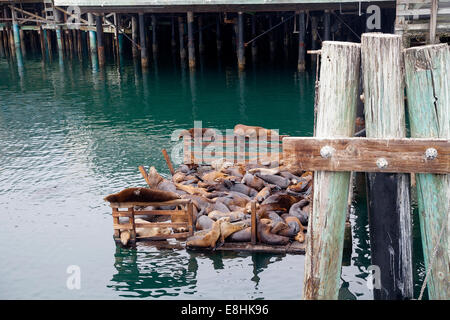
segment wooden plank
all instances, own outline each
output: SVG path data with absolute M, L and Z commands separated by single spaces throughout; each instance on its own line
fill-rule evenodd
M 175 171 L 169 157 L 167 152 L 166 149 L 162 149 L 162 152 L 169 169 L 169 172 L 170 170 L 172 177 L 175 173 Z
M 304 274 L 303 298 L 308 300 L 317 299 L 337 299 L 340 285 L 341 266 L 348 193 L 350 180 L 350 172 L 336 172 L 316 171 L 314 175 L 314 185 L 313 210 L 308 227 Z M 321 55 L 320 79 L 317 106 L 317 126 L 315 132 L 316 137 L 353 137 L 356 114 L 356 107 L 359 96 L 358 92 L 360 68 L 360 45 L 356 43 L 324 41 L 322 44 Z
M 135 216 L 150 215 L 163 215 L 180 216 L 184 216 L 186 213 L 186 211 L 184 210 L 135 210 Z
M 409 299 L 413 298 L 412 244 L 409 192 L 409 175 L 394 173 L 367 173 L 367 183 L 369 223 L 372 265 L 377 265 L 380 269 L 380 278 L 381 288 L 374 288 L 374 299 L 379 300 L 388 300 Z M 370 138 L 402 138 L 406 137 L 404 93 L 404 81 L 402 51 L 402 37 L 398 35 L 375 33 L 366 33 L 361 36 L 361 62 L 363 73 L 363 82 L 365 102 L 364 108 L 365 116 L 366 136 Z M 389 166 L 394 160 L 385 158 Z M 401 152 L 396 157 L 404 157 Z
M 138 168 L 140 172 L 147 184 L 151 187 L 151 184 L 148 177 L 148 173 L 144 167 L 144 166 L 140 165 L 142 166 L 138 166 Z
M 191 237 L 194 233 L 194 228 L 193 207 L 193 203 L 194 202 L 190 201 L 187 206 L 187 218 L 188 222 L 187 225 L 189 229 L 189 234 Z
M 431 44 L 435 44 L 436 42 L 436 32 L 437 24 L 438 4 L 438 0 L 431 0 L 431 9 L 430 18 L 429 37 L 429 43 Z
M 176 200 L 172 200 L 163 202 L 128 202 L 114 203 L 110 203 L 110 207 L 115 208 L 128 208 L 136 206 L 144 206 L 142 207 L 151 206 L 164 206 L 181 205 L 189 203 L 190 199 L 174 199 Z
M 308 137 L 304 138 L 284 138 L 283 149 L 283 155 L 285 166 L 308 171 L 347 171 L 366 172 L 443 173 L 450 173 L 450 141 L 446 139 L 411 139 L 407 138 L 397 139 L 351 138 L 339 138 L 333 139 Z M 430 148 L 436 148 L 438 156 L 434 159 L 426 160 L 426 150 Z M 321 154 L 321 149 L 327 157 L 327 148 L 332 148 L 332 155 L 328 158 L 324 158 Z M 387 167 L 380 167 L 376 164 L 382 158 L 387 161 Z
M 136 239 L 143 240 L 143 239 L 152 240 L 163 240 L 172 238 L 177 239 L 184 239 L 188 237 L 189 237 L 189 232 L 184 232 L 182 233 L 175 233 L 167 235 L 160 235 L 153 237 L 136 237 Z
M 136 228 L 146 228 L 165 227 L 172 228 L 184 227 L 188 227 L 188 223 L 186 222 L 174 222 L 170 223 L 160 222 L 152 222 L 150 223 L 135 223 Z
M 411 137 L 428 137 L 450 139 L 450 97 L 449 93 L 450 83 L 450 50 L 447 44 L 413 47 L 404 51 L 406 90 L 408 100 L 408 107 L 411 131 Z M 450 300 L 450 284 L 448 280 L 450 262 L 449 257 L 449 231 L 448 227 L 450 207 L 450 175 L 426 174 L 418 174 L 416 178 L 420 228 L 426 271 L 431 267 L 427 283 L 429 298 L 433 299 Z

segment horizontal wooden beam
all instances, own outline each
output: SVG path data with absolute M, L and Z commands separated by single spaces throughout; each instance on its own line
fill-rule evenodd
M 113 208 L 132 208 L 136 206 L 164 206 L 179 205 L 183 205 L 187 204 L 192 200 L 188 199 L 175 199 L 177 200 L 173 200 L 162 202 L 128 202 L 114 203 L 110 203 L 110 207 Z M 138 212 L 140 211 L 135 211 Z
M 416 173 L 432 173 L 445 174 L 450 172 L 450 141 L 443 139 L 414 139 L 410 138 L 396 139 L 350 138 L 338 138 L 334 139 L 290 137 L 283 139 L 283 155 L 284 163 L 287 168 L 316 171 L 340 171 L 373 172 Z

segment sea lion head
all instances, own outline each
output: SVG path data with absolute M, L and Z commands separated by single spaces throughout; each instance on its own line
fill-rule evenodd
M 149 168 L 148 178 L 149 186 L 152 188 L 157 188 L 158 184 L 164 180 L 164 178 L 160 175 L 159 174 L 154 166 L 153 166 Z

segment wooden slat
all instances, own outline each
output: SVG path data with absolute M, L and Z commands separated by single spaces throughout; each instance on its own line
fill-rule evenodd
M 191 200 L 187 199 L 175 199 L 177 200 L 173 200 L 162 202 L 128 202 L 114 203 L 110 203 L 110 207 L 113 208 L 128 208 L 136 206 L 164 206 L 179 205 L 183 205 L 187 204 Z
M 131 230 L 133 229 L 133 225 L 129 223 L 125 224 L 120 224 L 114 223 L 113 225 L 113 229 L 116 230 L 124 229 L 127 230 Z
M 161 240 L 173 238 L 176 239 L 185 238 L 189 237 L 189 232 L 185 232 L 181 233 L 175 233 L 167 235 L 160 235 L 153 237 L 135 237 L 140 240 L 144 239 L 153 240 Z
M 154 223 L 135 223 L 136 228 L 146 228 L 165 227 L 172 228 L 184 227 L 188 227 L 188 223 L 186 222 L 176 222 L 168 223 L 160 222 L 156 222 Z
M 256 244 L 257 240 L 257 229 L 256 210 L 256 201 L 252 201 L 251 204 L 251 242 L 254 246 Z
M 345 171 L 368 172 L 427 173 L 439 173 L 444 174 L 450 172 L 450 141 L 443 139 L 385 139 L 351 138 L 328 139 L 324 138 L 286 138 L 283 142 L 284 157 L 285 165 L 305 170 L 320 171 Z M 336 150 L 330 158 L 326 159 L 320 155 L 321 148 L 328 145 Z M 435 148 L 439 155 L 433 160 L 425 160 L 425 154 L 426 148 Z M 377 161 L 381 158 L 387 159 L 388 167 L 382 169 L 377 166 Z
M 184 216 L 186 213 L 186 211 L 182 210 L 142 210 L 140 211 L 135 211 L 134 215 L 136 216 L 149 215 L 163 215 L 180 216 Z

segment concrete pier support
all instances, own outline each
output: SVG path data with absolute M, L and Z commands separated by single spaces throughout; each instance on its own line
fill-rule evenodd
M 193 32 L 194 24 L 194 16 L 192 11 L 188 11 L 187 13 L 188 35 L 188 49 L 189 65 L 190 69 L 195 68 L 196 63 L 195 54 L 195 49 L 194 30 Z
M 97 41 L 98 59 L 98 63 L 101 68 L 105 63 L 105 52 L 104 45 L 103 26 L 103 22 L 102 24 L 103 19 L 101 15 L 100 15 L 96 17 L 96 23 Z
M 245 68 L 245 59 L 244 38 L 244 21 L 243 12 L 238 12 L 238 46 L 237 50 L 238 66 L 239 70 L 244 70 Z
M 139 53 L 138 52 L 138 46 L 137 46 L 139 41 L 138 38 L 138 23 L 137 18 L 134 14 L 131 19 L 132 35 L 132 55 L 133 59 L 137 59 Z
M 148 59 L 148 50 L 146 44 L 146 32 L 144 15 L 143 13 L 139 13 L 139 29 L 140 37 L 141 65 L 143 69 L 144 69 L 148 68 L 149 64 Z
M 200 55 L 203 55 L 204 53 L 205 47 L 203 37 L 203 23 L 202 16 L 199 16 L 198 19 L 198 35 L 199 47 L 199 51 Z
M 181 63 L 184 64 L 186 59 L 186 50 L 184 41 L 185 31 L 184 21 L 183 17 L 178 17 L 179 36 L 179 40 L 180 54 Z
M 299 20 L 298 29 L 298 71 L 301 72 L 305 71 L 305 52 L 306 54 L 305 45 L 306 26 L 305 23 L 305 12 L 301 10 L 298 14 L 298 22 Z
M 152 48 L 153 56 L 156 60 L 156 58 L 158 54 L 158 50 L 157 33 L 157 20 L 156 15 L 153 14 L 151 17 L 152 33 Z
M 330 10 L 325 10 L 324 13 L 324 28 L 323 41 L 326 41 L 331 40 L 331 34 L 330 30 L 331 26 L 331 21 Z

